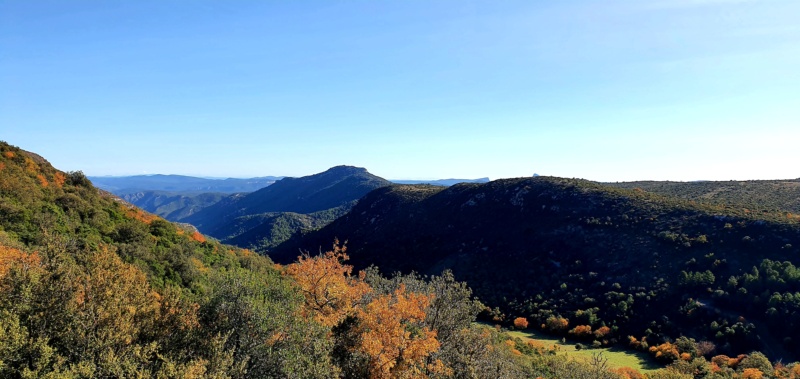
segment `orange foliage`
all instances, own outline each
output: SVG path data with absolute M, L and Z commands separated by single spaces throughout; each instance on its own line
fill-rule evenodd
M 692 359 L 691 354 L 690 354 L 686 352 L 680 354 L 680 359 L 686 361 L 688 361 Z
M 595 337 L 599 339 L 600 338 L 607 336 L 611 331 L 611 329 L 607 326 L 603 326 L 599 328 L 594 332 Z
M 638 371 L 630 367 L 621 367 L 616 369 L 612 369 L 611 371 L 619 375 L 623 379 L 645 379 L 645 376 Z
M 63 183 L 64 184 L 66 180 L 66 176 L 61 172 L 56 172 L 54 175 L 53 181 L 55 185 L 59 188 L 63 187 Z
M 369 360 L 370 378 L 377 379 L 402 378 L 426 378 L 429 371 L 444 373 L 448 371 L 439 360 L 430 366 L 425 364 L 426 357 L 438 350 L 440 345 L 436 338 L 436 332 L 422 326 L 426 309 L 432 299 L 433 295 L 406 293 L 405 285 L 401 285 L 393 294 L 378 296 L 364 307 L 358 309 L 357 316 L 360 322 L 358 328 L 362 335 L 357 350 L 366 355 Z
M 1 162 L 0 163 L 0 171 L 4 170 L 5 168 L 5 163 Z
M 636 349 L 642 348 L 641 347 L 641 342 L 637 340 L 634 336 L 628 336 L 629 343 L 629 347 L 630 346 Z
M 14 152 L 10 151 L 7 151 L 3 153 L 3 156 L 8 159 L 11 159 L 15 157 L 15 156 Z
M 37 178 L 39 181 L 42 187 L 47 187 L 49 184 L 44 175 L 42 174 L 37 174 Z
M 579 325 L 569 331 L 569 334 L 571 334 L 577 337 L 584 337 L 591 336 L 592 334 L 591 326 L 587 325 Z
M 745 368 L 742 374 L 742 379 L 762 379 L 763 377 L 763 373 L 759 370 L 755 368 Z
M 159 217 L 145 212 L 138 208 L 130 206 L 125 208 L 125 212 L 126 216 L 145 223 L 148 224 L 153 223 L 151 222 L 155 220 Z
M 514 327 L 518 329 L 525 329 L 527 328 L 529 324 L 527 319 L 523 317 L 517 317 L 513 322 Z
M 728 367 L 736 368 L 746 356 L 747 355 L 741 354 L 734 358 L 730 358 L 727 363 Z
M 305 316 L 312 316 L 323 325 L 330 326 L 336 325 L 346 316 L 354 311 L 355 307 L 370 290 L 369 286 L 360 279 L 351 276 L 353 266 L 341 264 L 349 258 L 345 253 L 346 247 L 339 245 L 337 240 L 334 244 L 333 251 L 329 251 L 322 255 L 313 257 L 307 256 L 300 256 L 297 262 L 286 266 L 286 272 L 294 278 L 299 286 L 305 298 L 305 304 L 302 311 Z
M 725 355 L 718 355 L 711 358 L 711 362 L 719 367 L 727 367 L 729 366 L 729 362 L 731 358 Z
M 193 240 L 202 243 L 206 242 L 206 238 L 198 231 L 196 231 L 192 234 L 191 239 Z
M 673 361 L 679 359 L 679 353 L 677 347 L 669 342 L 666 342 L 662 344 L 655 346 L 651 346 L 649 349 L 650 352 L 654 354 L 655 358 L 662 360 Z
M 26 269 L 30 267 L 37 266 L 37 267 L 41 265 L 41 257 L 36 253 L 28 254 L 18 249 L 5 246 L 0 246 L 0 280 L 6 275 L 13 265 L 21 265 Z

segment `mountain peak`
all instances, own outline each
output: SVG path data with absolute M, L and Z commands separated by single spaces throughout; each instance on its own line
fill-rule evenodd
M 360 167 L 351 166 L 347 165 L 341 165 L 335 166 L 330 168 L 322 173 L 323 174 L 329 173 L 330 174 L 347 175 L 360 174 L 364 174 L 368 173 L 367 169 Z

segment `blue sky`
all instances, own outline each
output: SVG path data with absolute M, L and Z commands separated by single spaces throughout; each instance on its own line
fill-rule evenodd
M 89 175 L 170 174 L 243 177 L 270 175 L 303 176 L 340 164 L 361 166 L 390 179 L 506 177 L 530 176 L 534 173 L 605 181 L 800 178 L 800 1 L 792 0 L 422 1 L 0 1 L 0 139 L 43 155 L 61 170 L 82 170 Z

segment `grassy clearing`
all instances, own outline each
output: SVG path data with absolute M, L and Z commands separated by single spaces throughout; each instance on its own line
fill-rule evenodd
M 537 331 L 528 329 L 523 331 L 511 330 L 503 331 L 509 336 L 513 338 L 519 338 L 524 341 L 532 340 L 549 347 L 554 345 L 558 347 L 559 354 L 564 354 L 577 359 L 582 359 L 586 360 L 591 359 L 593 354 L 602 353 L 602 356 L 608 359 L 608 366 L 613 368 L 626 367 L 631 367 L 643 373 L 649 373 L 664 367 L 654 361 L 650 356 L 642 352 L 626 350 L 618 347 L 603 348 L 595 349 L 583 349 L 579 350 L 575 348 L 575 343 L 568 340 L 564 344 L 560 338 L 547 335 Z M 483 324 L 487 327 L 494 327 L 493 325 Z

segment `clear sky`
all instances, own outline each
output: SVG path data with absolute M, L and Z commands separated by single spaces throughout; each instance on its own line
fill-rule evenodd
M 800 0 L 731 0 L 373 1 L 74 1 L 0 0 L 0 139 L 42 155 L 61 170 L 82 170 L 89 175 L 168 174 L 242 177 L 272 175 L 303 176 L 340 164 L 357 165 L 387 179 L 513 177 L 541 174 L 606 181 L 800 178 Z

